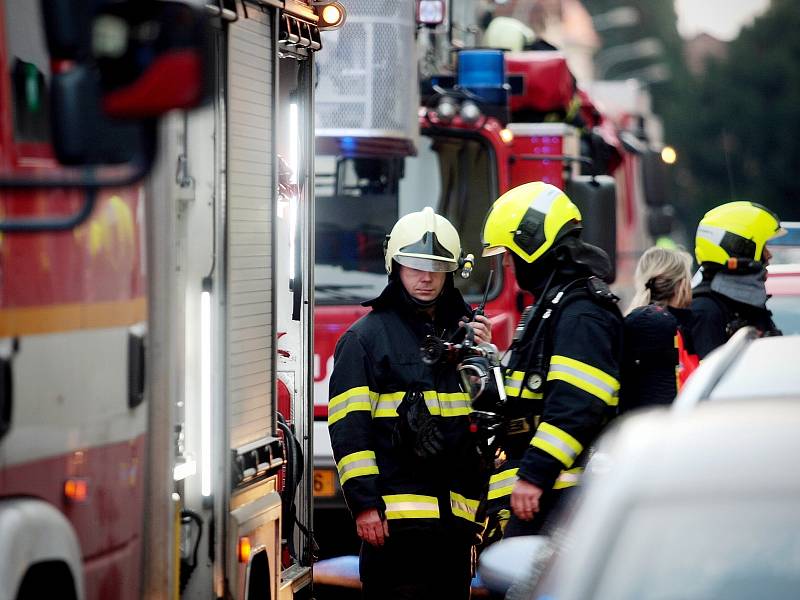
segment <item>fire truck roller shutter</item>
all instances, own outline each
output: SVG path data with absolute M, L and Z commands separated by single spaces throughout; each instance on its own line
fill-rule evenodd
M 227 280 L 225 285 L 228 297 L 227 324 L 227 391 L 230 403 L 230 446 L 236 448 L 273 434 L 271 420 L 274 409 L 269 383 L 273 379 L 271 355 L 273 351 L 272 262 L 273 199 L 276 186 L 272 176 L 274 122 L 271 110 L 273 94 L 273 72 L 271 14 L 251 9 L 246 17 L 229 25 L 228 70 L 228 132 L 229 140 L 227 202 Z
M 582 216 L 583 230 L 581 236 L 585 242 L 599 247 L 607 253 L 610 259 L 612 267 L 612 281 L 616 275 L 616 187 L 614 179 L 609 176 L 579 176 L 568 181 L 565 192 L 568 196 L 578 207 Z

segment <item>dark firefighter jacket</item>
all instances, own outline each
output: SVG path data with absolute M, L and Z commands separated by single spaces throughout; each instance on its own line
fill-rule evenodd
M 427 334 L 447 337 L 457 329 L 459 318 L 473 313 L 449 279 L 437 304 L 435 323 L 408 303 L 400 282 L 392 280 L 378 298 L 365 303 L 373 309 L 343 334 L 336 346 L 333 371 L 330 380 L 328 420 L 333 450 L 345 499 L 354 517 L 367 508 L 376 508 L 388 519 L 390 530 L 424 529 L 453 524 L 471 537 L 483 527 L 481 499 L 484 495 L 489 472 L 479 469 L 477 449 L 469 431 L 469 398 L 462 390 L 455 366 L 442 364 L 430 366 L 422 362 L 420 348 Z M 428 410 L 438 422 L 443 441 L 444 453 L 432 459 L 421 460 L 398 439 L 398 408 L 409 390 L 422 392 Z
M 619 407 L 620 413 L 645 406 L 670 404 L 675 398 L 679 389 L 680 347 L 678 336 L 682 338 L 684 347 L 693 354 L 690 333 L 692 325 L 692 314 L 690 310 L 652 304 L 636 308 L 624 318 L 624 349 L 621 380 L 625 383 L 621 390 Z
M 619 386 L 619 367 L 622 339 L 622 318 L 607 287 L 595 277 L 590 280 L 603 291 L 590 290 L 589 280 L 585 278 L 552 288 L 543 300 L 551 311 L 535 307 L 520 340 L 513 345 L 504 373 L 510 421 L 508 432 L 501 444 L 509 460 L 492 475 L 488 494 L 492 513 L 508 505 L 515 480 L 521 478 L 545 490 L 572 487 L 579 481 L 586 452 L 610 417 L 617 411 Z M 532 391 L 526 382 L 539 376 L 544 381 L 540 391 Z M 543 361 L 538 359 L 537 340 L 545 336 Z M 534 334 L 542 320 L 550 322 L 539 328 L 538 336 Z M 561 306 L 551 304 L 556 299 Z
M 772 313 L 764 306 L 755 306 L 734 300 L 711 290 L 709 283 L 705 281 L 693 289 L 693 297 L 691 308 L 693 315 L 693 324 L 691 333 L 697 355 L 702 361 L 711 351 L 724 344 L 739 329 L 746 326 L 753 326 L 765 335 L 781 335 L 772 319 Z

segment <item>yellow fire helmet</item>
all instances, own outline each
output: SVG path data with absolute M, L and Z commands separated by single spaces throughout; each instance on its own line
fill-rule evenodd
M 533 263 L 549 250 L 558 240 L 569 232 L 582 228 L 580 211 L 562 190 L 550 184 L 542 182 L 533 182 L 521 185 L 510 190 L 498 198 L 492 206 L 485 220 L 482 233 L 483 257 L 492 256 L 510 250 L 528 263 Z
M 461 246 L 458 232 L 447 219 L 435 213 L 431 207 L 426 207 L 421 211 L 408 214 L 398 220 L 385 242 L 385 264 L 387 272 L 391 273 L 393 259 L 402 265 L 415 269 L 432 272 L 453 272 L 458 268 L 461 255 Z
M 786 230 L 781 227 L 778 216 L 767 208 L 755 203 L 743 201 L 725 203 L 707 212 L 698 225 L 695 243 L 695 253 L 698 263 L 713 263 L 725 265 L 733 258 L 742 258 L 760 262 L 765 245 L 770 240 L 786 234 Z

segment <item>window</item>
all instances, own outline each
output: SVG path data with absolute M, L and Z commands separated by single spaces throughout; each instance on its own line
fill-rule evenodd
M 398 218 L 398 181 L 402 177 L 403 158 L 348 158 L 328 156 L 317 156 L 315 180 L 316 188 L 315 213 L 316 228 L 315 273 L 315 297 L 319 303 L 353 303 L 374 297 L 382 290 L 387 281 L 384 262 L 383 245 L 385 238 Z
M 456 285 L 469 301 L 475 303 L 480 302 L 485 289 L 489 271 L 495 269 L 494 289 L 498 289 L 500 256 L 489 260 L 480 258 L 482 247 L 481 237 L 483 222 L 490 206 L 497 197 L 497 188 L 493 157 L 489 145 L 475 135 L 469 136 L 423 136 L 420 140 L 418 156 L 407 160 L 406 176 L 401 183 L 401 204 L 411 211 L 429 205 L 451 222 L 458 231 L 464 251 L 476 255 L 475 269 L 469 279 L 463 279 L 457 274 L 455 278 Z M 416 206 L 409 206 L 416 201 Z
M 9 62 L 7 66 L 12 98 L 14 133 L 15 140 L 22 142 L 47 142 L 50 137 L 48 80 L 48 57 L 43 32 L 43 26 L 38 2 L 27 0 L 5 0 L 6 20 L 6 34 Z

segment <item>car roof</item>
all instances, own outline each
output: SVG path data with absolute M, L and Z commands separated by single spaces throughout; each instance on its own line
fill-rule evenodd
M 610 462 L 608 474 L 602 476 L 604 487 L 617 489 L 608 492 L 619 500 L 636 497 L 661 500 L 728 491 L 744 494 L 752 492 L 773 493 L 782 490 L 800 493 L 800 469 L 788 468 L 782 457 L 800 456 L 800 393 L 792 398 L 770 399 L 758 398 L 732 403 L 703 403 L 690 413 L 676 413 L 664 410 L 652 411 L 622 419 L 599 443 L 598 450 L 606 455 Z
M 761 338 L 753 327 L 745 327 L 736 332 L 727 343 L 716 349 L 703 360 L 684 385 L 671 407 L 672 411 L 680 413 L 693 410 L 700 403 L 706 400 L 737 399 L 752 397 L 771 397 L 800 396 L 800 375 L 797 368 L 797 357 L 800 353 L 800 335 L 780 336 Z
M 709 399 L 731 399 L 746 398 L 750 396 L 765 397 L 800 396 L 800 372 L 798 372 L 798 358 L 800 354 L 800 335 L 794 335 L 754 339 L 744 348 L 735 361 L 723 374 L 709 395 Z

